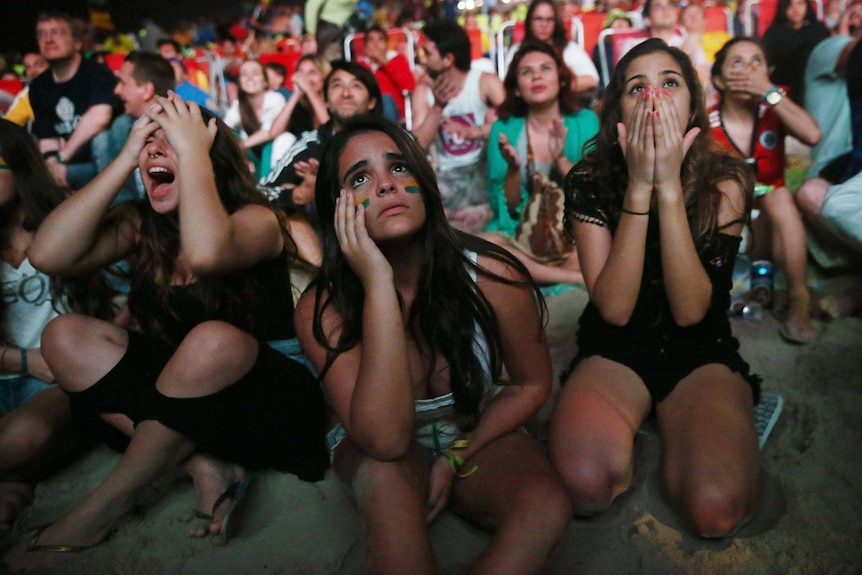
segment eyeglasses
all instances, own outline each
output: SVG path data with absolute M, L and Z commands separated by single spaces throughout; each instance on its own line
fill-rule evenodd
M 541 24 L 552 24 L 555 22 L 555 18 L 551 17 L 533 17 L 531 21 L 532 23 Z
M 41 40 L 50 37 L 60 37 L 71 34 L 69 30 L 65 28 L 54 27 L 54 28 L 38 30 L 36 34 L 37 39 Z

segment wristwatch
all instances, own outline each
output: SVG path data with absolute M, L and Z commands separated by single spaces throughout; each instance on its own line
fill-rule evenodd
M 764 94 L 763 99 L 770 107 L 774 107 L 780 103 L 786 95 L 786 92 L 782 89 L 774 85 L 767 90 L 768 91 Z

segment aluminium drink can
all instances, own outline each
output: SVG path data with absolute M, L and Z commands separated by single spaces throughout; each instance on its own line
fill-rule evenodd
M 767 260 L 759 260 L 752 262 L 751 267 L 750 279 L 751 287 L 751 295 L 753 300 L 758 302 L 763 308 L 768 309 L 772 308 L 774 285 L 774 276 L 772 263 Z

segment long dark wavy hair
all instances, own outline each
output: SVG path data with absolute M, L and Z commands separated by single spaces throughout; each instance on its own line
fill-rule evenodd
M 479 238 L 454 230 L 447 221 L 434 171 L 421 148 L 408 133 L 390 121 L 371 115 L 362 115 L 349 120 L 326 146 L 316 184 L 315 201 L 323 228 L 323 263 L 318 274 L 309 287 L 316 295 L 313 331 L 316 339 L 327 351 L 327 360 L 321 379 L 339 354 L 353 348 L 362 338 L 364 289 L 341 251 L 334 227 L 335 201 L 341 187 L 338 174 L 339 158 L 350 139 L 369 132 L 380 132 L 391 138 L 403 155 L 421 190 L 427 218 L 417 240 L 422 244 L 422 266 L 416 298 L 410 309 L 407 325 L 416 340 L 423 343 L 428 365 L 427 377 L 436 372 L 435 352 L 441 352 L 450 370 L 450 382 L 460 429 L 471 430 L 477 423 L 486 378 L 481 360 L 474 352 L 474 338 L 477 328 L 486 336 L 489 352 L 488 362 L 493 380 L 499 382 L 502 366 L 501 336 L 495 313 L 490 304 L 471 278 L 470 271 L 508 283 L 513 283 L 474 264 L 465 252 L 469 250 L 498 260 L 516 269 L 526 280 L 515 284 L 528 286 L 534 291 L 540 310 L 540 323 L 535 326 L 536 336 L 540 338 L 546 312 L 543 298 L 522 264 L 506 251 Z M 323 329 L 322 317 L 329 307 L 342 319 L 342 330 L 338 341 L 332 345 Z
M 250 101 L 251 95 L 242 89 L 241 82 L 237 82 L 239 86 L 237 98 L 241 124 L 246 134 L 250 135 L 260 130 L 262 124 L 258 118 Z M 242 65 L 257 65 L 263 75 L 264 81 L 266 80 L 266 73 L 263 64 L 256 60 L 248 60 Z
M 523 58 L 530 53 L 539 52 L 546 54 L 552 58 L 556 66 L 560 85 L 558 98 L 560 113 L 564 115 L 573 113 L 579 110 L 580 106 L 577 98 L 571 89 L 573 76 L 569 68 L 565 65 L 559 52 L 547 43 L 535 41 L 523 43 L 514 56 L 504 79 L 504 86 L 506 90 L 506 96 L 503 102 L 497 109 L 498 118 L 505 120 L 512 116 L 521 117 L 526 117 L 528 112 L 527 103 L 519 92 L 518 79 L 518 67 Z
M 6 163 L 12 175 L 15 195 L 8 203 L 0 208 L 0 250 L 8 249 L 11 245 L 12 236 L 19 226 L 28 232 L 34 232 L 52 210 L 68 197 L 68 190 L 61 189 L 55 183 L 32 136 L 23 128 L 5 119 L 0 119 L 0 155 Z M 115 294 L 101 271 L 69 277 L 51 276 L 52 300 L 55 310 L 63 299 L 73 311 L 102 319 L 110 319 L 114 313 L 112 299 Z M 0 336 L 4 343 L 10 343 L 11 338 L 6 329 L 7 306 L 4 299 L 0 297 Z
M 554 19 L 554 29 L 550 39 L 552 44 L 557 50 L 561 51 L 565 48 L 568 41 L 568 36 L 563 22 L 556 8 L 556 5 L 553 0 L 533 0 L 528 9 L 525 19 L 524 42 L 541 42 L 532 31 L 531 24 L 534 13 L 537 7 L 542 4 L 547 4 L 553 9 Z
M 608 208 L 607 218 L 614 229 L 618 220 L 628 181 L 627 165 L 618 142 L 617 123 L 622 121 L 622 101 L 629 66 L 638 58 L 657 53 L 665 53 L 672 57 L 680 67 L 686 85 L 691 95 L 691 109 L 686 131 L 698 126 L 701 130 L 683 161 L 681 179 L 688 218 L 695 244 L 701 249 L 714 239 L 714 233 L 718 226 L 718 216 L 722 195 L 716 184 L 727 179 L 736 180 L 747 192 L 745 215 L 750 213 L 753 179 L 750 168 L 742 161 L 718 150 L 713 144 L 708 117 L 697 75 L 687 55 L 679 49 L 670 47 L 661 39 L 649 39 L 630 50 L 617 65 L 605 92 L 598 134 L 584 146 L 588 152 L 572 172 L 589 174 L 595 187 L 593 192 Z
M 131 287 L 128 303 L 130 310 L 143 331 L 170 341 L 168 326 L 179 318 L 184 310 L 173 309 L 169 306 L 170 283 L 175 271 L 180 243 L 179 217 L 176 210 L 168 214 L 160 214 L 154 211 L 147 199 L 136 201 L 140 218 L 140 242 L 130 255 Z M 296 249 L 289 235 L 285 215 L 260 192 L 248 167 L 245 154 L 230 128 L 208 110 L 200 108 L 204 123 L 215 117 L 218 130 L 209 152 L 219 198 L 229 215 L 249 204 L 262 205 L 273 211 L 281 226 L 286 248 L 290 257 L 295 257 Z M 260 335 L 267 318 L 263 316 L 265 306 L 259 305 L 259 286 L 245 274 L 232 274 L 224 277 L 198 277 L 194 288 L 203 305 L 206 318 L 226 318 L 237 326 L 255 335 Z

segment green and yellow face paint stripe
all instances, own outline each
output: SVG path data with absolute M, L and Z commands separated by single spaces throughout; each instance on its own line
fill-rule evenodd
M 0 170 L 11 170 L 11 169 L 6 162 L 1 156 L 0 158 Z
M 417 194 L 421 193 L 421 189 L 416 180 L 411 180 L 405 183 L 405 192 L 413 194 Z
M 367 209 L 370 204 L 370 199 L 367 195 L 363 194 L 356 194 L 354 200 L 354 204 L 357 208 L 361 205 Z

